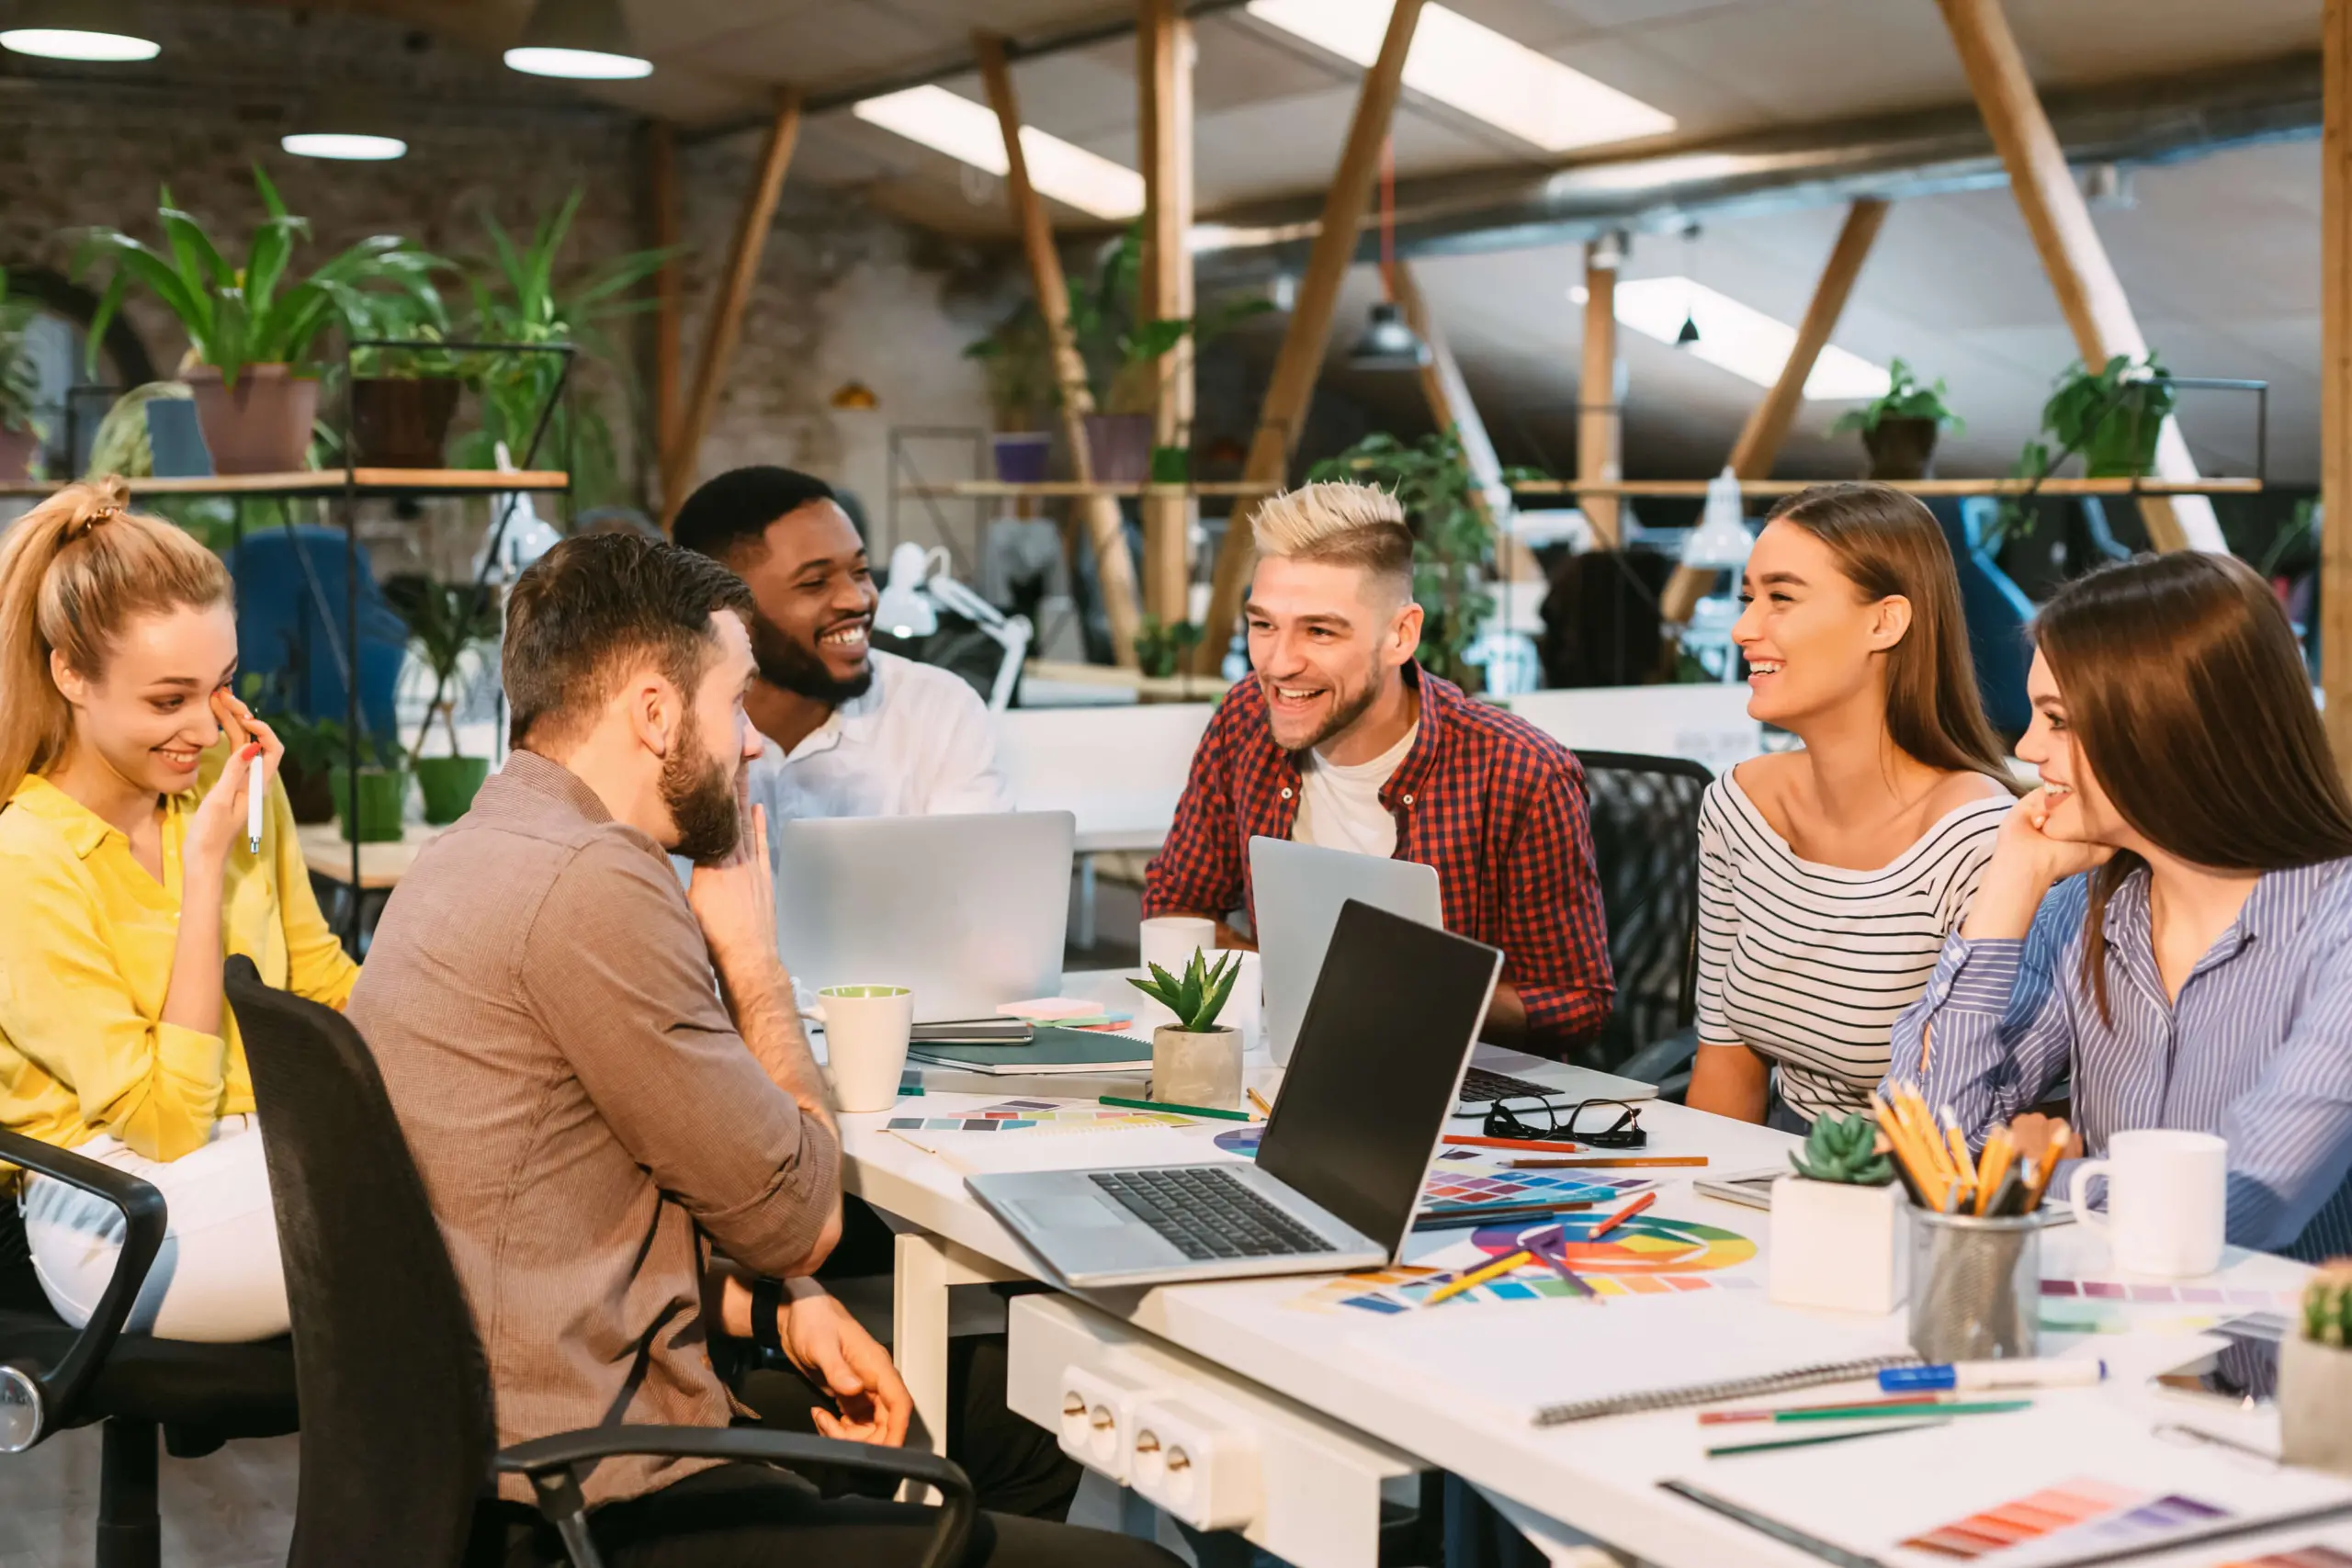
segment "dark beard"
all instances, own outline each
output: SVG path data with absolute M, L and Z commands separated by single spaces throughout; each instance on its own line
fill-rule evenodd
M 676 747 L 663 761 L 659 789 L 679 835 L 672 852 L 700 866 L 718 863 L 734 852 L 741 834 L 741 814 L 735 788 L 735 771 L 706 754 L 697 726 L 690 713 Z
M 754 617 L 751 628 L 752 649 L 759 676 L 772 685 L 834 708 L 866 694 L 875 678 L 871 662 L 858 675 L 845 680 L 836 679 L 813 649 L 795 642 L 763 616 Z

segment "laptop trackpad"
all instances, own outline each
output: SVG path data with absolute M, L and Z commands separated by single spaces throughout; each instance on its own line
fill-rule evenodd
M 1125 1226 L 1130 1220 L 1125 1211 L 1090 1196 L 1036 1198 L 1018 1201 L 1011 1205 L 1026 1224 L 1046 1231 Z

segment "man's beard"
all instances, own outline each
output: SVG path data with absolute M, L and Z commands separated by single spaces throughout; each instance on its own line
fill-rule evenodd
M 741 812 L 735 786 L 741 762 L 733 769 L 706 752 L 695 716 L 689 712 L 676 745 L 663 761 L 658 788 L 679 835 L 672 852 L 699 865 L 717 864 L 734 852 L 741 837 Z
M 867 693 L 875 676 L 870 663 L 856 675 L 845 680 L 835 677 L 814 649 L 798 644 L 764 617 L 754 617 L 750 632 L 759 677 L 775 686 L 835 708 Z
M 1331 716 L 1304 744 L 1292 749 L 1295 752 L 1313 750 L 1351 727 L 1363 716 L 1380 694 L 1380 682 L 1375 679 L 1369 682 L 1351 699 L 1342 704 L 1335 699 Z

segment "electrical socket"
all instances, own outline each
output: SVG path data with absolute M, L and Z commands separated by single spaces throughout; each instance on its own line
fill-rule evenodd
M 1262 1507 L 1263 1492 L 1258 1437 L 1246 1421 L 1219 1404 L 1188 1396 L 1157 1395 L 1140 1402 L 1135 1410 L 1131 1484 L 1136 1491 L 1192 1528 L 1202 1530 L 1246 1529 L 1258 1522 Z
M 1075 1460 L 1125 1484 L 1129 1483 L 1135 1428 L 1133 1416 L 1140 1404 L 1159 1391 L 1159 1383 L 1116 1367 L 1072 1365 L 1066 1368 L 1062 1377 L 1061 1416 L 1058 1431 L 1059 1446 Z

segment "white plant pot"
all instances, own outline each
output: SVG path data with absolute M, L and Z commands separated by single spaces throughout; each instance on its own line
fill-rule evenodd
M 2280 1415 L 2283 1460 L 2290 1463 L 2352 1476 L 2352 1348 L 2340 1348 L 2304 1338 L 2292 1331 L 2281 1345 L 2278 1400 Z
M 1769 1249 L 1769 1294 L 1773 1303 L 1878 1314 L 1894 1312 L 1905 1300 L 1908 1268 L 1904 1193 L 1897 1185 L 1866 1186 L 1813 1180 L 1790 1174 L 1773 1182 Z
M 1238 1031 L 1226 1026 L 1193 1033 L 1168 1024 L 1154 1030 L 1150 1099 L 1167 1103 L 1213 1109 L 1239 1110 L 1242 1097 L 1242 1041 Z

